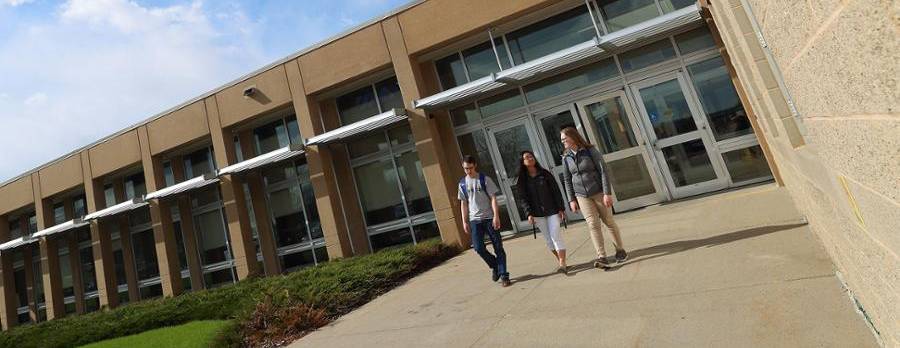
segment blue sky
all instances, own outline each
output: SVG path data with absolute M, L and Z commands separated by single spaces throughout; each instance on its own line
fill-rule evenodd
M 0 183 L 212 89 L 271 62 L 405 4 L 410 0 L 304 0 L 286 1 L 218 0 L 161 0 L 157 1 L 123 0 L 0 0 Z

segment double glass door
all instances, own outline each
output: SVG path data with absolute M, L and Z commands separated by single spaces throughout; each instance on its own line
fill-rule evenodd
M 674 72 L 640 81 L 622 89 L 577 102 L 578 109 L 585 118 L 591 142 L 598 147 L 607 166 L 614 196 L 614 207 L 621 211 L 725 188 L 728 184 L 727 176 L 705 119 L 697 101 L 690 92 L 682 73 Z
M 561 163 L 562 147 L 558 139 L 560 129 L 567 126 L 578 126 L 577 120 L 570 109 L 562 108 L 539 114 L 525 116 L 487 128 L 487 132 L 490 144 L 491 152 L 502 195 L 513 199 L 505 199 L 506 204 L 510 211 L 510 216 L 518 230 L 531 228 L 527 222 L 527 216 L 518 203 L 522 199 L 518 195 L 517 188 L 519 184 L 517 175 L 522 152 L 527 150 L 533 152 L 538 162 L 546 169 L 553 173 L 561 192 L 565 195 L 562 185 L 562 168 Z M 579 214 L 570 212 L 566 209 L 569 219 L 577 219 L 581 218 Z

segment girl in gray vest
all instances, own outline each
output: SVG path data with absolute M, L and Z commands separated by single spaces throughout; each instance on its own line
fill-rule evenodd
M 595 248 L 597 258 L 593 266 L 605 269 L 609 267 L 609 263 L 604 246 L 604 241 L 601 232 L 601 222 L 608 227 L 614 239 L 614 245 L 616 249 L 615 260 L 622 263 L 628 258 L 622 242 L 619 228 L 614 220 L 611 209 L 613 201 L 608 176 L 599 151 L 585 140 L 574 127 L 566 127 L 561 132 L 560 138 L 565 148 L 563 159 L 565 187 L 570 207 L 574 211 L 581 210 L 589 227 L 590 235 Z

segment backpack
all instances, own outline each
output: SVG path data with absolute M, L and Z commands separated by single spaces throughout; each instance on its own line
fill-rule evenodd
M 460 190 L 463 194 L 463 195 L 467 202 L 469 198 L 468 193 L 466 185 L 466 176 L 464 176 L 460 181 L 459 186 Z M 479 180 L 482 190 L 486 195 L 487 193 L 486 182 L 486 177 L 483 173 L 479 173 Z

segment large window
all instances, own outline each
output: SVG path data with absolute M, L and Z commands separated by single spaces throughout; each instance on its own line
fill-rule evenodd
M 336 98 L 336 102 L 338 111 L 342 124 L 346 125 L 354 123 L 389 110 L 395 108 L 404 108 L 399 86 L 396 78 L 392 77 L 370 85 L 366 86 Z
M 351 151 L 354 178 L 368 231 L 371 246 L 373 251 L 396 245 L 421 241 L 437 234 L 436 226 L 428 225 L 434 218 L 421 164 L 415 151 L 409 126 L 405 125 L 385 131 L 376 132 L 355 143 L 381 143 L 386 145 L 381 150 L 363 155 L 355 154 Z
M 156 251 L 156 244 L 151 224 L 149 208 L 145 207 L 128 213 L 130 227 L 129 231 L 134 260 L 134 265 L 138 282 L 140 297 L 142 299 L 157 297 L 162 295 L 159 274 L 158 261 Z
M 288 272 L 304 267 L 327 261 L 327 257 L 320 256 L 325 254 L 323 234 L 316 205 L 315 197 L 310 180 L 308 166 L 303 159 L 280 164 L 264 171 L 269 210 L 273 224 L 277 250 L 282 270 Z
M 493 46 L 490 40 L 452 53 L 434 61 L 438 80 L 444 90 L 452 88 L 513 66 L 522 64 L 548 55 L 590 40 L 598 34 L 594 24 L 595 19 L 601 33 L 608 34 L 640 23 L 679 9 L 692 5 L 696 1 L 684 0 L 596 0 L 589 3 L 593 11 L 588 10 L 587 6 L 581 5 L 507 33 L 494 35 Z M 702 45 L 706 43 L 705 37 L 694 37 L 692 41 L 686 41 L 687 45 Z M 593 21 L 591 17 L 592 12 L 596 15 Z
M 688 66 L 688 70 L 704 110 L 717 141 L 733 138 L 753 133 L 748 118 L 721 57 L 716 57 Z
M 291 144 L 298 144 L 302 143 L 296 118 L 293 113 L 274 122 L 255 128 L 253 131 L 255 142 L 255 149 L 258 154 L 264 154 L 287 146 Z M 239 141 L 236 139 L 236 148 L 240 150 Z

